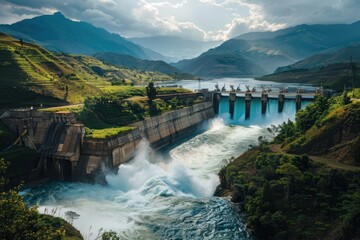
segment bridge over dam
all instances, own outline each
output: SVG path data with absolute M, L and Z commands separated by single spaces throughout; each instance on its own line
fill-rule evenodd
M 242 118 L 246 120 L 252 117 L 260 114 L 264 115 L 270 112 L 275 113 L 274 108 L 277 113 L 282 113 L 284 110 L 292 107 L 294 111 L 298 111 L 316 98 L 321 93 L 311 92 L 257 92 L 245 91 L 247 92 L 239 91 L 212 91 L 211 94 L 215 113 L 218 114 L 228 110 L 231 119 L 237 119 Z

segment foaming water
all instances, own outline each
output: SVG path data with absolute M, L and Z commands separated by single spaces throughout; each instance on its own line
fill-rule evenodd
M 27 196 L 26 200 L 33 204 L 39 204 L 39 212 L 57 210 L 55 215 L 65 218 L 65 212 L 70 210 L 76 212 L 80 215 L 79 219 L 74 221 L 74 226 L 78 228 L 86 239 L 95 239 L 99 229 L 114 230 L 124 239 L 251 239 L 246 229 L 244 222 L 232 204 L 228 200 L 212 196 L 219 182 L 217 174 L 221 168 L 229 162 L 231 158 L 237 156 L 248 149 L 250 145 L 256 145 L 258 136 L 268 134 L 266 130 L 257 126 L 250 126 L 228 125 L 224 119 L 216 118 L 208 122 L 208 129 L 204 132 L 193 137 L 163 154 L 153 151 L 145 141 L 138 146 L 136 157 L 130 162 L 119 167 L 117 174 L 106 176 L 108 185 L 95 185 L 80 183 L 70 183 L 56 182 L 40 186 L 27 190 L 33 196 Z
M 267 103 L 266 110 L 265 114 L 262 114 L 261 109 L 262 107 L 260 98 L 253 98 L 251 101 L 250 114 L 249 119 L 245 119 L 245 99 L 242 97 L 237 97 L 235 101 L 234 114 L 233 119 L 230 118 L 229 107 L 229 98 L 226 96 L 222 96 L 219 105 L 219 114 L 224 120 L 227 124 L 240 125 L 246 125 L 248 126 L 255 125 L 263 127 L 266 127 L 270 125 L 277 125 L 281 124 L 290 120 L 294 121 L 296 112 L 296 104 L 295 100 L 291 99 L 286 99 L 284 103 L 283 110 L 280 114 L 278 111 L 278 99 L 269 98 Z M 301 109 L 305 108 L 311 101 L 303 99 L 301 103 Z

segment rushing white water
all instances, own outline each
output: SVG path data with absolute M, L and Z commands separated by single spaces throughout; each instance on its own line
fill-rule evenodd
M 261 115 L 257 101 L 252 104 L 251 119 L 244 121 L 244 108 L 235 108 L 234 119 L 230 121 L 228 99 L 222 98 L 220 106 L 220 117 L 210 120 L 202 133 L 195 135 L 184 142 L 162 152 L 156 152 L 149 148 L 147 142 L 142 142 L 138 148 L 136 156 L 131 162 L 120 166 L 116 175 L 110 175 L 106 177 L 107 185 L 76 183 L 54 182 L 26 190 L 22 194 L 31 193 L 26 199 L 30 204 L 39 204 L 39 212 L 46 212 L 65 218 L 65 211 L 74 211 L 80 215 L 79 219 L 74 221 L 74 226 L 79 229 L 86 239 L 95 239 L 100 229 L 107 230 L 114 230 L 123 239 L 251 239 L 247 232 L 244 222 L 232 203 L 225 199 L 211 196 L 219 183 L 217 174 L 221 168 L 227 164 L 232 157 L 238 156 L 248 149 L 250 145 L 255 145 L 259 136 L 271 137 L 265 127 L 272 124 L 295 118 L 295 106 L 293 102 L 285 103 L 284 112 L 280 114 L 277 111 L 277 102 L 270 99 L 267 114 Z M 245 103 L 242 99 L 237 99 L 236 105 Z
M 33 204 L 38 204 L 40 212 L 57 210 L 56 216 L 65 217 L 64 213 L 69 210 L 74 211 L 80 215 L 79 219 L 75 220 L 74 224 L 87 239 L 94 239 L 100 229 L 113 230 L 126 239 L 250 239 L 247 232 L 243 221 L 232 204 L 228 200 L 211 196 L 219 182 L 217 173 L 233 156 L 237 156 L 256 143 L 258 136 L 267 134 L 266 130 L 257 126 L 246 127 L 225 125 L 223 119 L 217 118 L 210 121 L 206 131 L 191 138 L 187 141 L 163 153 L 157 153 L 150 149 L 145 141 L 140 145 L 136 157 L 128 164 L 120 165 L 117 175 L 107 175 L 108 186 L 79 183 L 71 183 L 55 182 L 26 190 L 33 195 L 26 197 L 27 201 Z

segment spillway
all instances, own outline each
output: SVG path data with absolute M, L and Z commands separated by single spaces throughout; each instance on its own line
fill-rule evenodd
M 222 96 L 219 105 L 219 114 L 226 122 L 230 124 L 245 125 L 253 125 L 266 126 L 272 124 L 280 124 L 289 119 L 293 120 L 295 116 L 296 112 L 296 103 L 295 99 L 285 99 L 282 112 L 278 112 L 278 99 L 274 98 L 268 98 L 266 105 L 266 110 L 264 114 L 262 112 L 262 105 L 261 98 L 256 97 L 251 99 L 250 108 L 250 115 L 248 119 L 245 118 L 246 105 L 245 104 L 245 97 L 236 97 L 234 109 L 234 115 L 232 119 L 229 112 L 229 96 Z M 312 101 L 304 99 L 301 103 L 301 109 L 305 108 Z

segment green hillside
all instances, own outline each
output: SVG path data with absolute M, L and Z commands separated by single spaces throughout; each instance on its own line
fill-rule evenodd
M 351 57 L 353 62 L 360 62 L 360 46 L 359 42 L 354 44 L 350 44 L 348 47 L 337 49 L 339 48 L 329 50 L 312 56 L 304 59 L 294 64 L 283 67 L 278 68 L 275 73 L 283 72 L 292 70 L 303 69 L 311 69 L 325 67 L 333 64 L 342 63 L 349 63 Z
M 109 88 L 113 91 L 117 89 L 121 92 L 121 85 L 145 84 L 150 81 L 155 80 L 167 80 L 171 79 L 168 75 L 154 72 L 147 72 L 113 66 L 90 57 L 61 54 L 56 54 L 48 51 L 32 43 L 22 42 L 21 41 L 0 33 L 0 96 L 0 106 L 5 107 L 38 106 L 41 104 L 46 105 L 56 105 L 70 103 L 82 103 L 87 96 L 97 96 L 104 92 Z
M 278 134 L 272 144 L 259 138 L 260 147 L 253 148 L 234 160 L 219 173 L 221 184 L 216 191 L 217 196 L 230 197 L 232 201 L 239 204 L 241 213 L 245 216 L 248 226 L 259 239 L 359 239 L 360 233 L 358 226 L 360 219 L 360 154 L 359 150 L 360 120 L 360 89 L 356 89 L 351 92 L 331 99 L 320 97 L 313 103 L 297 113 L 296 122 L 283 123 L 278 129 L 274 127 L 268 130 Z
M 108 63 L 113 64 L 120 66 L 138 69 L 145 71 L 154 71 L 159 72 L 170 75 L 175 79 L 194 79 L 194 76 L 187 74 L 163 61 L 146 60 L 142 60 L 131 56 L 113 53 L 97 53 L 92 56 L 96 58 L 104 61 Z
M 343 90 L 345 84 L 349 81 L 351 81 L 352 76 L 352 72 L 350 68 L 350 58 L 354 64 L 354 81 L 355 87 L 360 87 L 360 72 L 356 69 L 360 68 L 360 43 L 353 43 L 346 47 L 333 49 L 311 56 L 291 65 L 277 68 L 274 74 L 264 76 L 258 79 L 260 80 L 291 83 L 305 83 L 317 85 L 321 84 L 327 88 L 330 88 L 338 91 Z
M 330 88 L 335 90 L 340 91 L 344 89 L 344 84 L 349 81 L 349 72 L 348 74 L 349 63 L 337 63 L 324 66 L 318 68 L 304 69 L 298 69 L 286 71 L 264 76 L 256 79 L 260 80 L 277 82 L 294 83 L 300 83 L 313 84 L 317 86 L 323 85 L 326 88 Z M 355 74 L 355 81 L 354 83 L 356 87 L 360 86 L 360 72 L 356 71 Z M 358 69 L 360 68 L 360 64 L 356 64 L 354 68 Z

